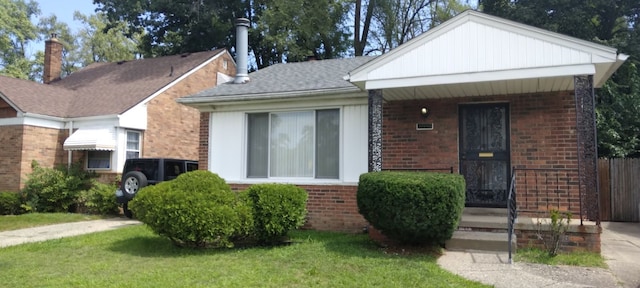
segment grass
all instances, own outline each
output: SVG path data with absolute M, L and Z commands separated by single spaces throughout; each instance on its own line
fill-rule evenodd
M 599 254 L 591 252 L 583 252 L 561 253 L 553 257 L 549 256 L 547 251 L 542 249 L 530 248 L 524 248 L 522 249 L 518 249 L 514 259 L 516 261 L 534 263 L 538 263 L 550 265 L 568 265 L 575 266 L 594 267 L 607 268 L 604 258 Z
M 71 213 L 26 213 L 28 214 L 14 215 L 10 215 L 0 216 L 0 231 L 4 231 L 20 229 L 53 224 L 84 221 L 100 219 L 104 219 L 106 216 L 96 215 L 90 215 Z
M 383 251 L 370 241 L 367 235 L 358 235 L 311 231 L 295 231 L 291 233 L 292 244 L 274 247 L 197 250 L 174 247 L 168 239 L 153 234 L 146 226 L 140 225 L 109 231 L 43 242 L 0 248 L 0 269 L 3 275 L 2 286 L 7 287 L 335 287 L 489 287 L 459 277 L 440 268 L 436 262 L 436 256 L 429 254 L 399 255 Z

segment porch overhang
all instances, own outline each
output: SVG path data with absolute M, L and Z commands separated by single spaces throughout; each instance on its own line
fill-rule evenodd
M 85 150 L 93 150 L 114 151 L 116 148 L 115 133 L 114 128 L 81 128 L 77 130 L 70 136 L 66 139 L 63 146 L 64 150 L 70 151 Z
M 574 75 L 592 75 L 594 80 L 594 88 L 601 87 L 629 56 L 617 53 L 616 49 L 544 30 L 474 11 L 466 11 L 452 19 L 415 38 L 401 46 L 350 72 L 345 78 L 362 89 L 371 90 L 384 90 L 384 100 L 400 100 L 516 94 L 574 90 Z

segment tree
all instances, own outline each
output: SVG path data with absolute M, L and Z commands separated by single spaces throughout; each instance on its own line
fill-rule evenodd
M 297 1 L 283 0 L 271 0 L 266 2 L 265 8 L 260 15 L 256 15 L 257 29 L 256 33 L 264 35 L 261 45 L 269 50 L 277 57 L 270 58 L 268 54 L 260 53 L 255 56 L 261 60 L 263 65 L 283 62 L 294 62 L 303 61 L 310 57 L 317 59 L 330 59 L 338 57 L 345 53 L 348 47 L 348 40 L 349 35 L 347 28 L 343 25 L 348 9 L 347 3 L 339 0 L 301 0 Z
M 37 27 L 30 22 L 30 16 L 41 14 L 36 2 L 32 1 L 26 2 L 22 0 L 0 0 L 0 74 L 6 75 L 17 78 L 28 79 L 32 77 L 31 70 L 33 63 L 26 55 L 25 48 L 28 43 L 37 39 Z
M 463 11 L 472 8 L 465 2 L 454 0 L 380 0 L 370 1 L 367 6 L 367 10 L 363 24 L 360 24 L 361 5 L 360 1 L 356 0 L 356 7 L 354 29 L 356 35 L 354 46 L 356 55 L 363 55 L 366 46 L 367 53 L 385 53 L 436 26 Z M 358 36 L 360 25 L 363 25 L 363 34 Z
M 598 154 L 602 157 L 640 157 L 640 122 L 637 115 L 640 111 L 640 75 L 638 59 L 640 55 L 639 19 L 640 15 L 640 2 L 628 0 L 521 0 L 517 1 L 499 0 L 481 0 L 480 4 L 484 12 L 586 40 L 615 47 L 621 52 L 631 56 L 596 94 L 596 103 Z
M 37 26 L 39 31 L 39 40 L 48 40 L 53 35 L 55 35 L 57 40 L 63 45 L 62 54 L 62 77 L 67 75 L 78 69 L 72 56 L 70 55 L 77 49 L 78 44 L 67 23 L 61 22 L 58 21 L 56 15 L 52 15 L 47 17 L 41 18 Z M 42 69 L 44 62 L 44 54 L 42 54 L 42 62 L 36 62 L 33 69 L 39 74 L 35 78 L 41 78 Z
M 102 13 L 86 16 L 77 11 L 74 14 L 74 20 L 78 20 L 82 22 L 84 26 L 76 35 L 76 39 L 81 45 L 77 45 L 77 49 L 72 55 L 74 61 L 81 66 L 85 66 L 95 62 L 114 62 L 135 59 L 138 55 L 138 44 L 142 35 L 138 33 L 130 31 L 126 23 L 122 22 L 116 23 L 109 23 L 106 15 Z M 111 25 L 111 29 L 104 32 L 107 25 Z M 131 35 L 127 38 L 125 35 Z
M 346 38 L 348 34 L 343 24 L 348 6 L 346 0 L 297 0 L 293 1 L 275 0 L 256 0 L 252 1 L 236 0 L 217 1 L 211 0 L 195 0 L 185 1 L 157 0 L 153 1 L 135 0 L 93 0 L 99 11 L 105 12 L 110 23 L 126 22 L 130 31 L 124 35 L 131 36 L 133 32 L 145 32 L 138 45 L 146 57 L 201 51 L 219 48 L 232 48 L 235 41 L 234 24 L 235 18 L 244 17 L 250 20 L 252 28 L 249 34 L 249 48 L 255 57 L 255 67 L 259 68 L 285 61 L 300 61 L 309 56 L 320 58 L 331 58 L 339 56 L 347 50 Z M 105 30 L 114 29 L 113 25 L 109 25 Z

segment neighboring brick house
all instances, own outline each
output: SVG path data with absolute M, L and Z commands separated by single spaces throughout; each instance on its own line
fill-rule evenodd
M 467 183 L 467 206 L 506 207 L 513 167 L 521 169 L 578 169 L 575 175 L 558 176 L 554 183 L 554 194 L 542 201 L 540 195 L 518 196 L 519 211 L 551 209 L 549 200 L 553 196 L 555 208 L 582 212 L 584 200 L 593 201 L 596 185 L 592 185 L 596 158 L 594 96 L 593 88 L 599 88 L 628 56 L 617 54 L 615 49 L 473 11 L 466 11 L 382 56 L 277 64 L 249 74 L 250 81 L 235 81 L 179 99 L 180 103 L 197 108 L 209 117 L 201 117 L 201 162 L 237 189 L 259 182 L 283 182 L 298 184 L 309 192 L 307 226 L 318 230 L 360 231 L 368 224 L 358 212 L 356 200 L 357 184 L 361 173 L 390 169 L 436 169 L 463 174 Z M 537 179 L 520 176 L 519 181 Z
M 0 76 L 0 187 L 0 191 L 16 191 L 23 187 L 27 174 L 31 173 L 31 163 L 34 159 L 46 168 L 81 161 L 85 169 L 96 171 L 107 180 L 113 180 L 113 176 L 121 171 L 126 158 L 137 157 L 168 157 L 194 159 L 198 158 L 200 114 L 198 110 L 176 103 L 175 98 L 213 87 L 232 78 L 236 74 L 235 63 L 229 53 L 223 49 L 218 50 L 112 63 L 94 63 L 60 80 L 62 45 L 54 38 L 46 42 L 44 80 L 46 84 Z

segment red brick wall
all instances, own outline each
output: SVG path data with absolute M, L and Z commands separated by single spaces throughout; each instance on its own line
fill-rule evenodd
M 200 112 L 196 109 L 175 102 L 177 98 L 187 96 L 215 86 L 218 72 L 234 76 L 235 70 L 231 57 L 226 53 L 222 56 L 216 59 L 209 64 L 184 79 L 149 102 L 148 107 L 148 125 L 143 137 L 143 146 L 142 151 L 143 157 L 166 157 L 192 159 L 199 159 Z M 222 66 L 225 59 L 228 64 L 226 69 Z
M 306 223 L 304 228 L 325 231 L 337 231 L 353 233 L 360 233 L 367 226 L 367 222 L 358 212 L 356 196 L 357 186 L 323 185 L 297 185 L 308 192 L 307 212 L 308 211 Z M 250 185 L 231 184 L 233 190 L 238 191 L 245 189 Z
M 200 170 L 208 170 L 209 136 L 210 113 L 206 112 L 200 114 L 200 129 L 198 153 L 199 167 Z
M 397 101 L 385 102 L 383 109 L 383 169 L 434 168 L 454 167 L 454 171 L 459 172 L 458 137 L 458 105 L 464 104 L 496 102 L 509 104 L 510 122 L 511 165 L 520 168 L 578 168 L 577 158 L 576 118 L 574 97 L 572 92 L 545 93 L 502 96 L 459 98 L 429 100 Z M 577 187 L 577 179 L 570 174 L 568 180 L 563 181 L 560 193 L 553 195 L 553 203 L 548 203 L 545 198 L 533 194 L 518 198 L 520 208 L 535 210 L 553 208 L 572 211 L 575 217 L 579 215 L 579 199 Z M 433 123 L 434 129 L 430 131 L 424 130 L 416 130 L 416 123 Z M 427 107 L 432 111 L 427 120 L 420 115 L 420 107 Z M 531 193 L 546 192 L 552 188 L 540 186 L 527 190 Z
M 586 251 L 596 253 L 601 253 L 601 228 L 596 226 L 572 226 L 572 231 L 568 231 L 561 237 L 560 246 L 560 251 L 567 252 L 571 252 Z M 524 229 L 517 229 L 515 230 L 518 248 L 532 248 L 545 249 L 545 243 L 537 237 L 540 232 L 536 230 Z

